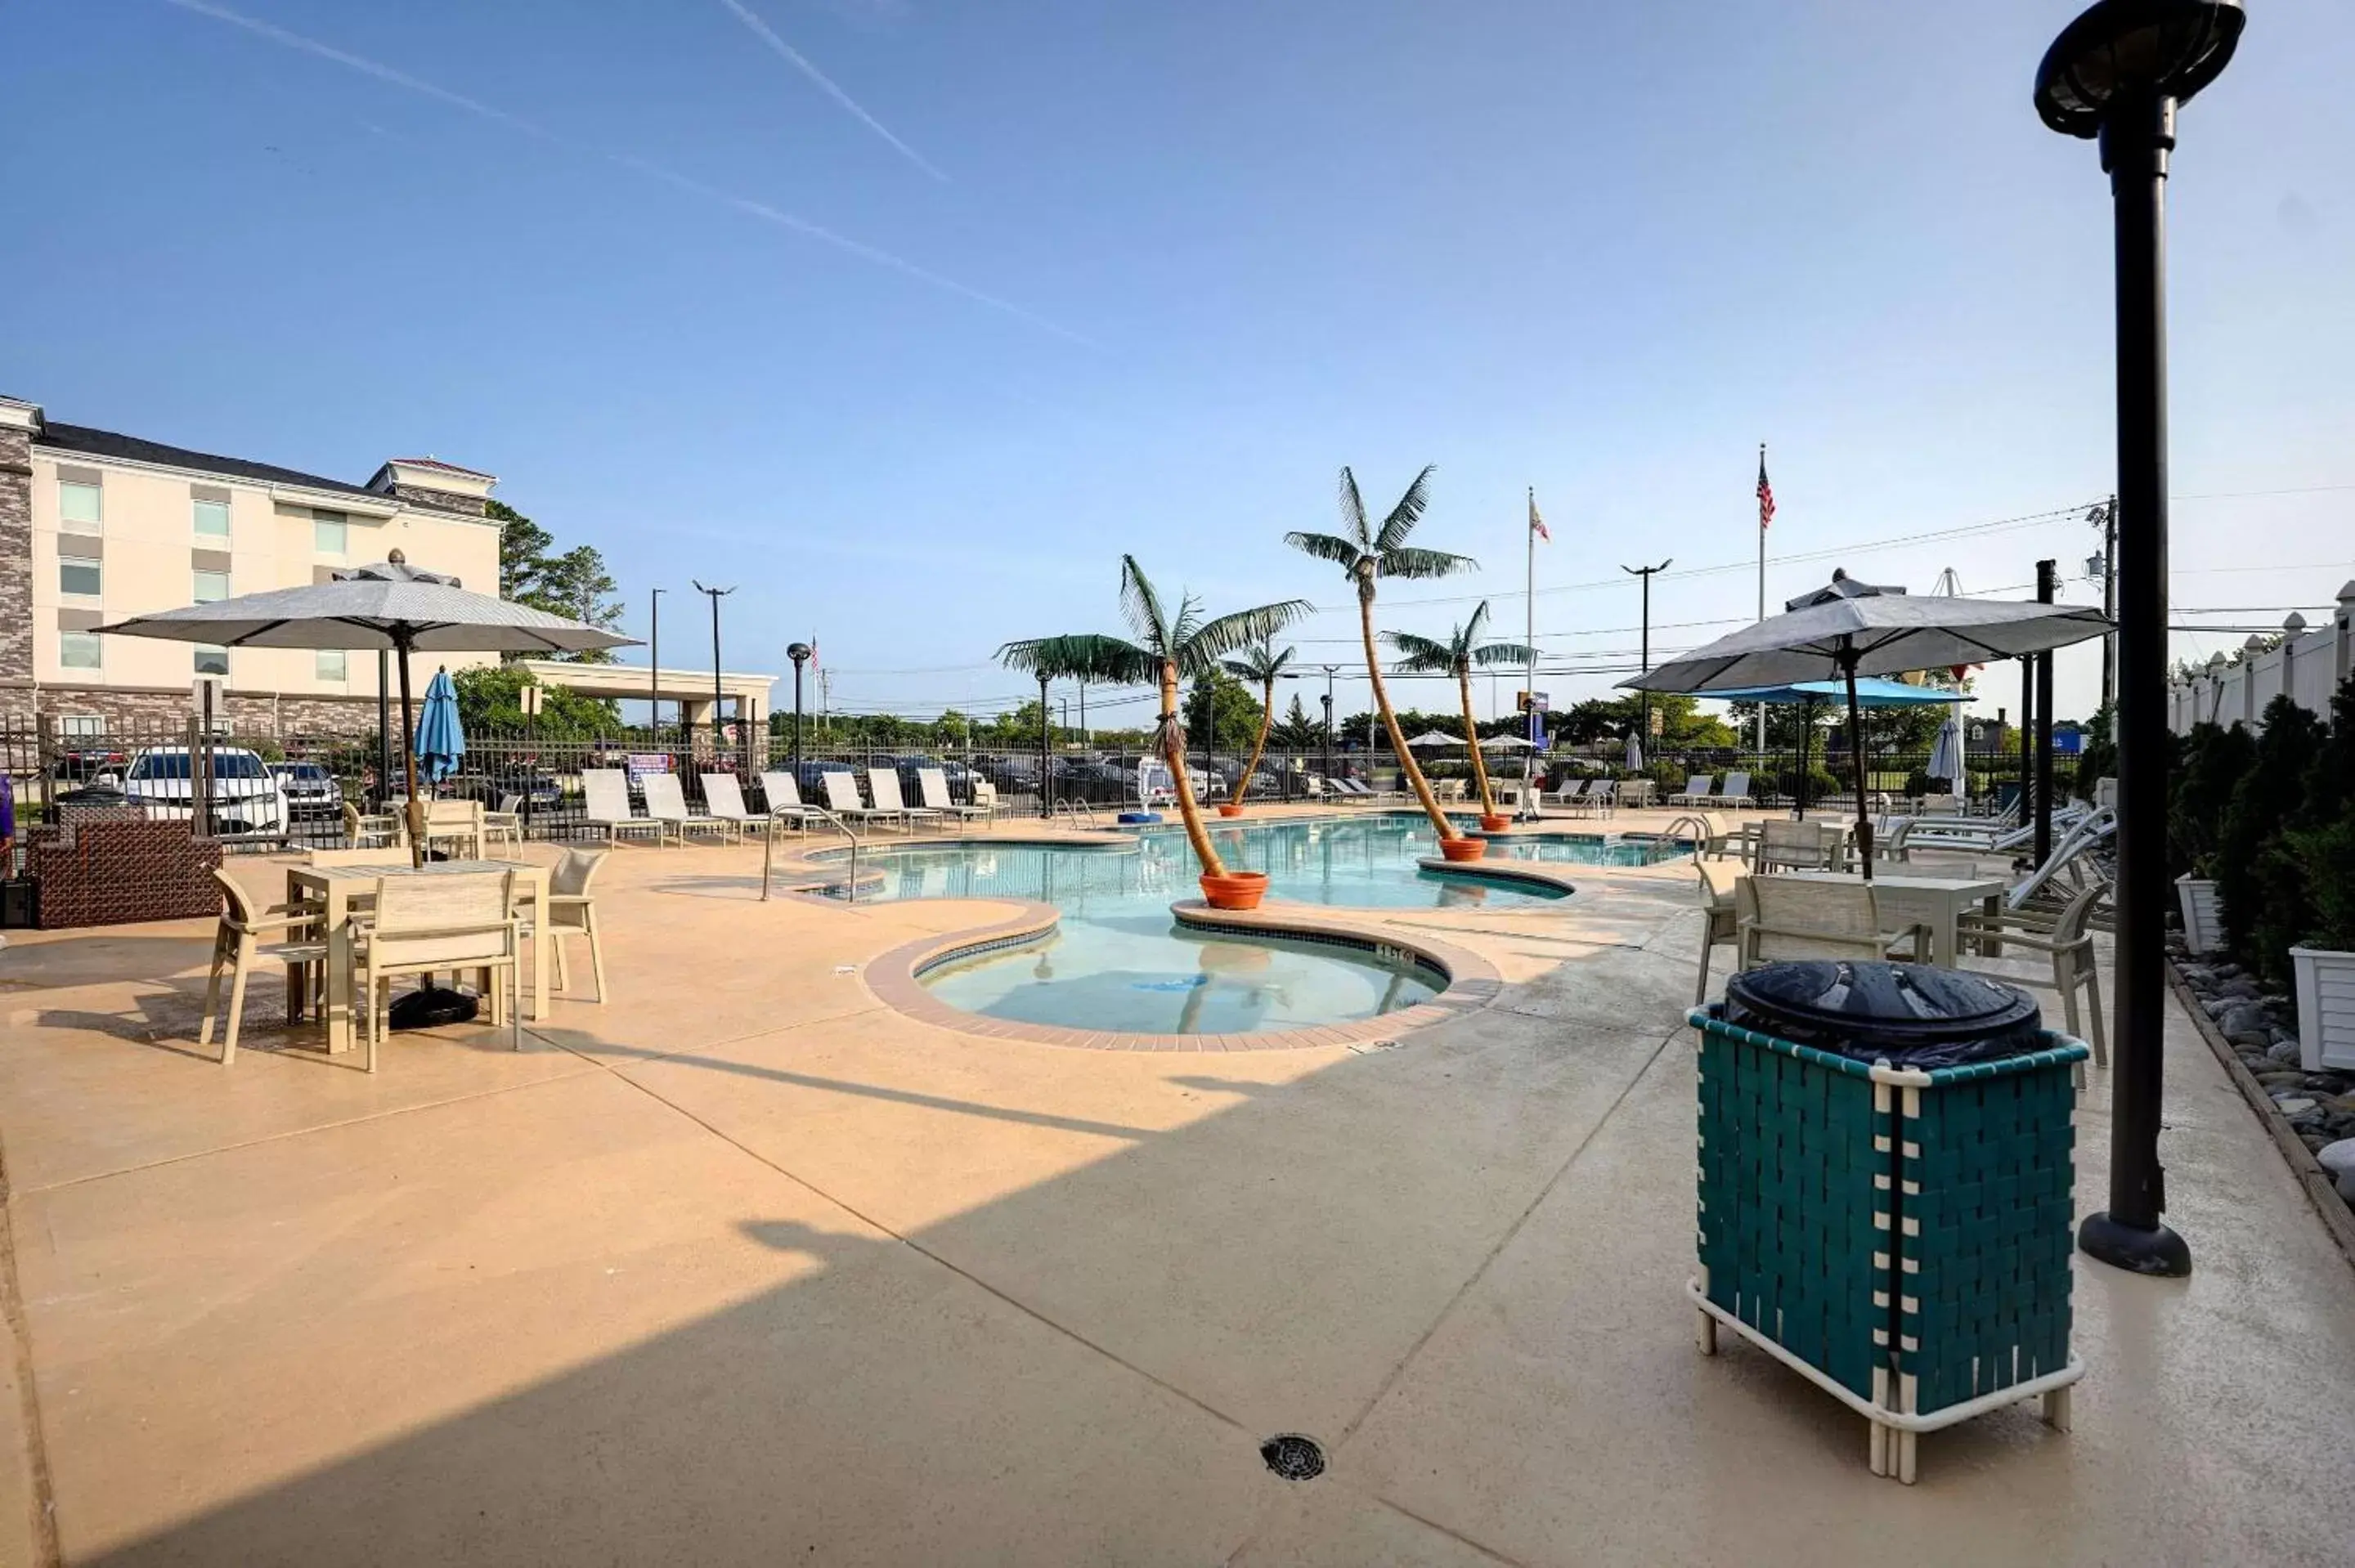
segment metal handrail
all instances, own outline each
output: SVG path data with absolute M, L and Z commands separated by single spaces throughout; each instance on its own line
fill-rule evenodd
M 846 901 L 855 905 L 858 874 L 858 853 L 863 841 L 844 818 L 826 807 L 805 804 L 802 809 L 805 816 L 814 814 L 834 824 L 847 838 L 850 845 L 849 875 L 846 887 Z M 777 825 L 784 819 L 772 814 L 765 838 L 761 901 L 767 902 L 770 897 L 772 872 Z

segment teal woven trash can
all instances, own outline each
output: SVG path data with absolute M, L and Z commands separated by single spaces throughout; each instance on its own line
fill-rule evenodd
M 1700 1035 L 1698 1221 L 1699 1273 L 1688 1291 L 1700 1311 L 1700 1348 L 1713 1354 L 1721 1325 L 1754 1342 L 1869 1418 L 1871 1472 L 1914 1481 L 1916 1436 L 2018 1401 L 2041 1397 L 2045 1420 L 2066 1431 L 2070 1388 L 2084 1369 L 2070 1353 L 2075 1065 L 2090 1054 L 2083 1042 L 2046 1031 L 2044 1050 L 1998 1061 L 1922 1072 L 1871 1065 L 1729 1024 L 1710 1007 L 1688 1015 Z

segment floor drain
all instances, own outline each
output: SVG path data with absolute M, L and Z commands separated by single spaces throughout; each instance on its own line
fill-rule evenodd
M 1295 1481 L 1313 1479 L 1324 1471 L 1326 1461 L 1321 1446 L 1313 1439 L 1298 1434 L 1284 1434 L 1272 1438 L 1262 1445 L 1260 1452 L 1268 1468 L 1278 1477 Z

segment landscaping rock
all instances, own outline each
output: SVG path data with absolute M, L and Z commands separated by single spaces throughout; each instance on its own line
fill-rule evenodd
M 2343 1177 L 2355 1171 L 2355 1138 L 2337 1141 L 2317 1152 L 2318 1162 L 2336 1176 Z
M 2335 1185 L 2339 1196 L 2351 1206 L 2355 1206 L 2355 1171 L 2339 1176 Z
M 2274 1069 L 2256 1074 L 2258 1083 L 2270 1088 L 2283 1086 L 2292 1086 L 2303 1090 L 2305 1075 L 2301 1072 Z
M 2237 978 L 2223 981 L 2217 989 L 2219 997 L 2255 1001 L 2263 994 L 2255 983 L 2244 978 Z
M 2275 1038 L 2264 1054 L 2273 1063 L 2292 1066 L 2296 1065 L 2300 1057 L 2300 1044 L 2295 1037 L 2285 1039 Z
M 2245 1033 L 2256 1036 L 2255 1044 L 2262 1045 L 2270 1044 L 2270 1028 L 2263 1009 L 2253 1001 L 2238 1001 L 2228 1006 L 2215 1016 L 2221 1032 L 2236 1041 Z

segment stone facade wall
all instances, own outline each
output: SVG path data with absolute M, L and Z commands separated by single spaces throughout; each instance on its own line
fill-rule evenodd
M 0 427 L 0 683 L 29 682 L 33 675 L 33 555 L 29 432 Z
M 464 495 L 408 484 L 394 483 L 387 486 L 391 495 L 410 504 L 447 512 L 464 514 L 478 518 L 486 515 L 486 503 L 484 498 Z
M 376 731 L 378 709 L 375 698 L 275 697 L 268 694 L 230 692 L 223 698 L 222 712 L 235 736 L 283 740 L 299 736 L 372 736 Z M 180 732 L 189 719 L 190 697 L 186 692 L 167 693 L 49 686 L 40 692 L 40 715 L 53 729 L 60 715 L 96 715 L 104 719 L 111 736 Z M 0 691 L 0 727 L 29 729 L 34 720 L 30 690 Z

